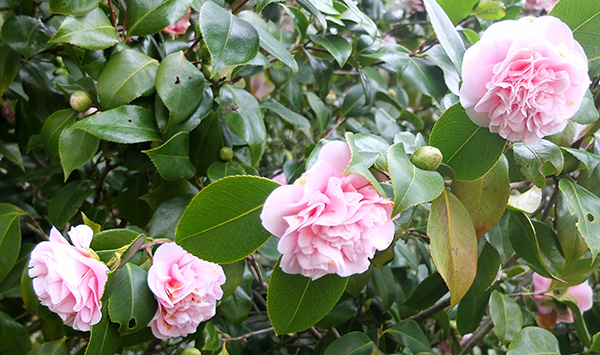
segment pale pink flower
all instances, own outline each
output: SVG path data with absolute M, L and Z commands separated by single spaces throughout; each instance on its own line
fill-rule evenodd
M 462 68 L 463 83 L 460 89 L 460 102 L 474 123 L 484 127 L 489 127 L 490 131 L 512 141 L 521 140 L 525 143 L 533 143 L 545 136 L 557 133 L 563 130 L 568 121 L 578 110 L 589 83 L 587 58 L 581 46 L 574 39 L 571 31 L 568 26 L 555 17 L 545 16 L 536 19 L 532 17 L 498 22 L 489 27 L 478 42 L 467 50 L 464 56 Z
M 551 280 L 535 273 L 533 275 L 533 292 L 536 293 L 533 297 L 537 304 L 538 308 L 536 313 L 536 317 L 540 326 L 546 328 L 553 328 L 556 324 L 561 322 L 570 323 L 574 321 L 572 313 L 570 309 L 558 309 L 550 303 L 544 301 L 549 299 L 551 300 L 554 296 L 552 292 L 545 292 L 550 288 Z M 568 287 L 562 298 L 566 297 L 571 299 L 575 302 L 582 313 L 592 308 L 593 302 L 593 292 L 586 279 L 584 283 L 574 286 Z
M 280 186 L 272 192 L 266 201 L 261 214 L 263 226 L 280 239 L 278 249 L 282 255 L 280 266 L 285 273 L 300 274 L 315 279 L 333 273 L 343 276 L 361 273 L 367 270 L 376 250 L 385 250 L 394 238 L 394 224 L 391 219 L 393 203 L 379 194 L 369 181 L 357 174 L 343 175 L 352 157 L 349 148 L 344 142 L 336 141 L 325 144 L 320 152 L 316 163 L 300 178 L 291 185 Z
M 272 180 L 279 183 L 283 185 L 286 185 L 287 183 L 287 179 L 284 172 L 282 172 L 272 177 L 271 180 Z
M 424 12 L 425 10 L 423 0 L 407 0 L 406 5 L 406 11 L 409 13 L 420 12 Z
M 87 331 L 101 320 L 101 299 L 107 279 L 107 274 L 109 270 L 106 265 L 97 260 L 96 256 L 88 249 L 93 235 L 92 229 L 84 224 L 71 228 L 68 234 L 73 244 L 69 244 L 65 238 L 53 227 L 50 233 L 49 240 L 40 243 L 32 250 L 29 265 L 29 276 L 33 278 L 33 288 L 41 303 L 60 316 L 64 323 L 77 330 Z
M 223 292 L 220 286 L 225 283 L 225 275 L 220 265 L 202 260 L 189 253 L 175 243 L 169 243 L 159 246 L 154 255 L 153 263 L 148 272 L 148 285 L 158 302 L 158 309 L 149 324 L 155 337 L 162 339 L 187 335 L 195 332 L 200 323 L 213 317 L 216 312 L 216 301 L 222 298 Z
M 526 0 L 524 7 L 524 9 L 530 13 L 537 13 L 543 9 L 548 13 L 551 11 L 554 6 L 558 1 L 559 0 Z
M 191 9 L 188 9 L 188 10 L 184 16 L 179 21 L 164 28 L 164 29 L 161 31 L 169 34 L 173 34 L 178 35 L 185 34 L 190 25 L 190 21 Z

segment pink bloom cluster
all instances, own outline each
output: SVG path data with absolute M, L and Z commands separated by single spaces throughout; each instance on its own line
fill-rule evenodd
M 222 297 L 223 292 L 220 286 L 225 283 L 225 275 L 220 265 L 208 262 L 200 259 L 187 252 L 176 243 L 168 243 L 160 246 L 155 252 L 153 263 L 148 273 L 148 285 L 158 301 L 158 308 L 149 325 L 156 338 L 165 339 L 178 336 L 184 336 L 195 332 L 200 323 L 214 316 L 216 312 L 216 302 Z
M 533 281 L 534 293 L 540 293 L 545 292 L 545 294 L 534 295 L 533 297 L 537 304 L 538 310 L 536 313 L 538 324 L 542 327 L 550 329 L 560 322 L 573 323 L 574 319 L 570 309 L 560 310 L 548 303 L 545 303 L 545 300 L 552 300 L 553 296 L 553 292 L 546 292 L 550 288 L 551 280 L 536 273 L 533 273 Z M 593 304 L 593 292 L 587 280 L 583 283 L 575 286 L 569 287 L 563 297 L 568 297 L 577 303 L 578 307 L 582 313 L 590 309 Z
M 181 19 L 177 22 L 166 27 L 161 31 L 165 33 L 178 35 L 185 34 L 190 25 L 190 21 L 191 9 L 188 9 L 188 10 L 182 19 Z
M 367 270 L 376 250 L 382 250 L 388 247 L 393 239 L 395 229 L 391 216 L 393 203 L 380 195 L 368 180 L 357 174 L 344 174 L 352 156 L 349 148 L 344 142 L 336 141 L 325 144 L 321 150 L 317 161 L 303 176 L 290 185 L 281 186 L 274 190 L 267 199 L 261 213 L 262 225 L 280 239 L 278 249 L 282 255 L 280 266 L 285 273 L 300 274 L 315 279 L 333 273 L 343 276 L 361 273 Z
M 526 0 L 524 7 L 525 10 L 533 14 L 538 12 L 542 10 L 543 9 L 548 13 L 551 11 L 554 6 L 558 1 L 559 0 Z
M 550 16 L 535 18 L 531 17 L 498 22 L 489 27 L 478 42 L 467 50 L 464 56 L 462 68 L 463 83 L 460 89 L 460 100 L 470 118 L 477 124 L 484 127 L 489 127 L 490 131 L 510 140 L 521 140 L 525 143 L 533 143 L 545 136 L 557 133 L 563 130 L 568 121 L 578 110 L 589 83 L 587 58 L 580 44 L 575 40 L 569 27 L 558 19 Z
M 93 234 L 92 229 L 84 224 L 71 228 L 68 234 L 73 244 L 69 244 L 65 238 L 53 227 L 50 233 L 49 240 L 39 243 L 31 253 L 29 265 L 29 276 L 33 278 L 33 288 L 41 303 L 60 316 L 64 323 L 79 331 L 87 331 L 102 318 L 100 298 L 101 299 L 107 279 L 108 267 L 97 260 L 89 249 Z

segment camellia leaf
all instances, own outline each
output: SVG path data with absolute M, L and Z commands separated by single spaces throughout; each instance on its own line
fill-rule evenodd
M 471 14 L 474 6 L 479 1 L 475 0 L 436 0 L 451 20 L 453 24 L 457 24 L 465 18 Z
M 59 144 L 59 149 L 60 159 L 64 174 L 64 181 L 66 182 L 69 176 L 72 171 L 83 166 L 90 161 L 98 150 L 99 143 L 99 139 L 92 135 L 82 130 L 76 130 L 64 129 L 60 135 Z
M 527 327 L 523 329 L 515 336 L 508 349 L 507 355 L 529 355 L 533 354 L 556 355 L 560 355 L 561 353 L 557 339 L 550 331 L 539 327 Z
M 405 320 L 384 331 L 383 334 L 388 333 L 409 349 L 415 354 L 423 352 L 427 352 L 431 351 L 431 343 L 430 341 L 416 321 L 412 320 Z
M 491 292 L 490 290 L 487 291 L 474 296 L 466 295 L 461 301 L 458 306 L 456 316 L 456 325 L 461 335 L 463 335 L 474 332 L 480 324 L 487 307 Z
M 67 17 L 63 22 L 55 35 L 48 41 L 51 43 L 61 43 L 65 42 L 87 49 L 103 49 L 108 48 L 119 42 L 118 34 L 105 13 L 101 9 L 98 8 L 81 17 Z
M 201 102 L 203 97 L 200 93 L 204 90 L 204 76 L 197 68 L 186 59 L 183 52 L 179 51 L 171 54 L 164 59 L 159 66 L 156 73 L 156 89 L 165 106 L 169 109 L 170 115 L 169 126 L 173 126 L 181 122 L 190 116 L 197 109 Z
M 141 151 L 149 156 L 157 168 L 162 177 L 167 180 L 189 179 L 195 175 L 196 170 L 189 157 L 189 132 L 179 132 L 162 145 L 153 149 Z
M 88 13 L 98 7 L 99 0 L 50 0 L 49 3 L 51 13 L 65 15 L 79 16 L 84 15 Z
M 542 188 L 546 185 L 545 178 L 546 175 L 557 175 L 562 171 L 564 160 L 562 153 L 557 145 L 551 142 L 543 139 L 536 143 L 526 145 L 522 143 L 516 143 L 512 146 L 515 160 L 521 167 L 520 171 L 523 175 L 537 186 Z
M 311 128 L 310 122 L 305 117 L 298 114 L 273 99 L 266 99 L 260 103 L 260 107 L 268 109 L 280 116 L 284 120 L 289 123 L 300 127 L 307 128 Z
M 268 5 L 271 3 L 278 2 L 283 2 L 286 0 L 257 0 L 257 3 L 256 12 L 259 13 Z
M 348 278 L 343 278 L 335 274 L 326 275 L 316 280 L 297 274 L 288 274 L 282 271 L 278 263 L 274 268 L 270 279 L 267 297 L 267 308 L 270 321 L 277 334 L 282 334 L 298 332 L 306 329 L 315 324 L 327 314 L 335 305 L 346 288 Z
M 47 118 L 42 127 L 41 132 L 42 139 L 51 157 L 56 157 L 59 153 L 59 139 L 61 134 L 65 128 L 70 126 L 75 122 L 78 113 L 74 110 L 70 109 L 63 109 L 55 112 Z
M 432 202 L 427 228 L 427 234 L 430 238 L 430 250 L 432 259 L 438 271 L 447 285 L 451 295 L 451 307 L 458 303 L 470 288 L 476 274 L 477 262 L 477 238 L 470 215 L 458 198 L 444 188 L 442 194 Z
M 77 122 L 69 127 L 69 129 L 81 129 L 99 138 L 109 141 L 120 143 L 135 143 L 149 141 L 160 141 L 161 137 L 154 120 L 154 114 L 150 111 L 140 106 L 126 105 L 114 109 L 90 116 L 83 120 Z
M 360 175 L 367 179 L 375 188 L 381 196 L 387 197 L 387 195 L 379 183 L 372 174 L 369 170 L 369 166 L 366 166 L 363 161 L 359 152 L 358 148 L 356 147 L 354 134 L 350 132 L 346 132 L 346 140 L 350 149 L 351 153 L 351 159 L 348 166 L 344 172 L 344 174 L 355 173 Z
M 477 180 L 470 182 L 453 181 L 451 190 L 461 201 L 471 216 L 476 231 L 477 237 L 481 237 L 496 224 L 503 214 L 508 202 L 510 191 L 510 187 L 508 175 L 508 163 L 505 157 L 502 157 L 490 171 L 483 177 Z
M 372 339 L 369 336 L 362 332 L 355 331 L 346 334 L 332 342 L 327 348 L 324 355 L 335 355 L 339 354 L 354 355 L 371 355 L 376 346 Z
M 15 77 L 18 73 L 21 66 L 20 57 L 19 53 L 13 50 L 4 42 L 0 44 L 0 95 L 2 95 L 9 87 Z
M 403 143 L 398 143 L 391 146 L 388 152 L 388 158 L 389 172 L 394 192 L 394 208 L 391 216 L 395 216 L 413 206 L 434 200 L 444 191 L 444 181 L 440 174 L 434 171 L 428 171 L 417 168 L 410 161 L 404 150 Z
M 25 171 L 24 163 L 23 161 L 23 157 L 21 153 L 20 148 L 18 143 L 0 142 L 0 154 L 5 158 L 11 161 L 20 167 L 22 171 Z
M 465 298 L 471 296 L 480 294 L 486 290 L 496 280 L 501 264 L 500 256 L 495 248 L 491 244 L 486 242 L 480 252 L 477 263 L 477 269 L 476 276 Z
M 583 150 L 572 148 L 560 147 L 561 150 L 568 153 L 572 155 L 585 165 L 585 166 L 588 171 L 588 177 L 591 177 L 593 173 L 595 168 L 600 162 L 600 156 L 593 154 Z
M 500 1 L 486 1 L 484 2 L 480 2 L 475 10 L 474 9 L 473 15 L 481 19 L 491 21 L 496 21 L 501 19 L 506 16 L 506 11 L 504 3 Z
M 583 2 L 575 0 L 563 0 L 551 9 L 550 15 L 559 18 L 569 26 L 573 31 L 574 38 L 581 44 L 587 56 L 590 60 L 600 57 L 600 45 L 597 40 L 597 31 L 600 24 L 600 3 L 593 1 L 589 1 Z
M 490 133 L 488 129 L 478 126 L 472 122 L 461 105 L 457 103 L 444 112 L 435 125 L 430 136 L 430 145 L 439 148 L 443 155 L 443 162 L 450 166 L 454 170 L 456 180 L 469 181 L 477 180 L 486 174 L 496 164 L 503 152 L 506 141 L 496 134 Z
M 600 218 L 600 198 L 590 192 L 583 187 L 575 183 L 569 179 L 560 179 L 559 184 L 559 188 L 567 197 L 568 208 L 571 215 L 577 215 L 578 220 L 576 224 L 580 232 L 591 251 L 593 259 L 597 255 L 600 248 L 600 224 L 598 221 Z
M 133 0 L 128 4 L 127 11 L 127 38 L 134 36 L 140 36 L 153 34 L 158 32 L 169 25 L 175 23 L 183 17 L 192 4 L 192 0 Z
M 61 228 L 76 214 L 88 195 L 91 191 L 89 188 L 90 182 L 86 180 L 80 180 L 69 183 L 58 190 L 51 201 L 48 206 L 48 219 L 56 228 Z
M 448 288 L 439 273 L 435 272 L 428 276 L 414 289 L 406 300 L 403 305 L 416 309 L 421 310 L 427 309 L 433 305 L 443 296 L 448 293 Z
M 155 88 L 155 75 L 159 65 L 157 60 L 153 59 L 138 51 L 129 49 L 125 49 L 117 53 L 108 61 L 98 79 L 98 94 L 102 108 L 106 110 L 126 104 L 139 97 L 148 95 L 154 92 Z
M 204 39 L 211 54 L 213 63 L 212 78 L 222 69 L 233 66 L 241 65 L 250 62 L 256 55 L 259 49 L 259 35 L 252 25 L 240 19 L 228 11 L 217 5 L 211 1 L 207 1 L 202 7 L 200 15 L 200 26 Z
M 523 321 L 521 310 L 518 304 L 509 297 L 495 290 L 491 293 L 490 306 L 490 316 L 494 325 L 496 335 L 506 342 L 510 342 L 521 329 Z
M 322 36 L 318 35 L 310 35 L 310 38 L 313 42 L 322 46 L 333 56 L 338 63 L 340 67 L 343 67 L 350 56 L 352 50 L 351 46 L 346 39 L 338 35 L 326 35 Z
M 12 269 L 17 260 L 21 246 L 21 233 L 19 217 L 27 214 L 25 212 L 13 205 L 4 203 L 0 203 L 0 282 L 4 279 Z
M 136 265 L 131 263 L 126 263 L 123 267 L 119 269 L 113 277 L 111 288 L 112 291 L 108 299 L 108 310 L 111 320 L 119 324 L 119 333 L 123 335 L 135 332 L 146 327 L 156 312 L 157 303 L 153 293 L 148 286 L 147 275 L 147 271 Z
M 585 94 L 580 107 L 573 117 L 569 120 L 581 124 L 590 124 L 596 122 L 600 118 L 600 114 L 595 106 L 594 97 L 590 90 L 588 89 Z M 590 75 L 593 77 L 594 75 Z
M 60 338 L 62 339 L 52 341 L 48 341 L 44 343 L 37 346 L 33 352 L 37 355 L 49 354 L 52 355 L 68 355 L 69 353 L 66 344 L 67 337 Z
M 267 197 L 279 184 L 268 179 L 251 176 L 230 176 L 222 179 L 205 187 L 191 202 L 184 212 L 175 234 L 175 241 L 186 250 L 204 260 L 219 263 L 230 263 L 241 259 L 251 254 L 270 238 L 271 234 L 265 230 L 259 222 L 259 215 Z M 227 248 L 221 247 L 227 244 Z
M 117 331 L 118 327 L 115 323 L 111 323 L 108 313 L 108 306 L 106 302 L 102 306 L 102 316 L 100 322 L 92 326 L 91 329 L 90 340 L 85 351 L 85 355 L 114 355 L 118 350 L 120 346 L 120 338 Z
M 10 18 L 5 21 L 2 27 L 2 38 L 12 49 L 21 54 L 27 59 L 32 56 L 50 47 L 48 43 L 53 34 L 51 29 L 39 20 L 32 17 L 18 15 Z
M 462 60 L 465 50 L 463 42 L 450 19 L 438 3 L 434 0 L 424 0 L 426 10 L 431 20 L 431 23 L 438 39 L 442 47 L 460 74 L 462 65 Z
M 509 238 L 512 246 L 517 254 L 529 263 L 530 267 L 537 273 L 547 278 L 556 278 L 551 272 L 542 257 L 538 240 L 535 230 L 532 223 L 529 218 L 520 212 L 510 211 L 508 227 Z

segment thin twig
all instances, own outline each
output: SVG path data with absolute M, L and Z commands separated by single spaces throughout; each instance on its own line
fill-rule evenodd
M 185 56 L 189 55 L 189 54 L 193 49 L 203 38 L 203 37 L 201 34 L 200 36 L 196 38 L 194 42 L 190 46 L 184 53 Z
M 274 327 L 271 327 L 267 328 L 251 332 L 238 337 L 230 337 L 226 334 L 221 331 L 217 328 L 216 327 L 218 333 L 219 332 L 223 337 L 222 339 L 224 342 L 239 341 L 247 339 L 253 336 L 274 331 Z
M 115 14 L 113 5 L 112 0 L 108 0 L 109 7 L 111 15 L 111 19 L 114 27 L 118 34 L 118 26 L 116 16 Z M 121 34 L 121 41 L 123 41 L 123 34 Z
M 407 318 L 408 319 L 415 320 L 413 321 L 419 322 L 423 321 L 439 312 L 450 305 L 450 298 L 447 298 L 442 301 L 434 305 L 429 308 L 422 311 L 417 314 Z
M 463 347 L 459 355 L 465 355 L 469 354 L 476 344 L 477 345 L 493 328 L 493 322 L 489 319 L 487 319 L 483 321 L 483 323 L 473 334 L 473 335 L 466 343 Z
M 250 0 L 243 0 L 241 3 L 234 8 L 233 8 L 231 12 L 234 14 L 236 14 L 242 7 L 246 5 L 246 3 Z
M 527 181 L 522 181 L 518 182 L 510 183 L 510 189 L 513 190 L 525 188 L 529 188 L 533 187 L 533 183 L 531 181 L 525 180 Z
M 544 208 L 543 213 L 540 219 L 540 222 L 545 223 L 548 219 L 553 208 L 557 201 L 559 189 L 558 185 L 558 181 L 559 180 L 555 179 L 555 187 L 553 192 L 549 200 L 546 204 Z
M 349 117 L 345 116 L 339 119 L 338 120 L 338 121 L 331 130 L 330 130 L 321 138 L 325 139 L 327 138 Z
M 44 240 L 48 240 L 48 236 L 46 234 L 37 222 L 31 215 L 27 214 L 28 219 L 29 218 L 40 233 L 40 235 Z

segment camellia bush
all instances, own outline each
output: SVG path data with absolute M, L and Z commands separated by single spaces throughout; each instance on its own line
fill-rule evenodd
M 600 1 L 552 0 L 252 0 L 0 0 L 0 354 L 425 354 L 596 354 L 600 352 L 599 258 L 600 244 L 600 87 Z

